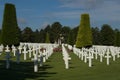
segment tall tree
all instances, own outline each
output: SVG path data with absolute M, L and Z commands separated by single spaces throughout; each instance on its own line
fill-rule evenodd
M 45 33 L 50 33 L 51 28 L 50 25 L 47 25 L 45 29 L 44 28 Z
M 114 32 L 115 32 L 115 39 L 114 46 L 116 46 L 120 47 L 120 32 L 117 28 Z
M 34 33 L 34 41 L 35 43 L 39 43 L 40 41 L 40 33 L 38 29 L 36 29 L 36 31 Z
M 73 43 L 75 46 L 77 34 L 79 29 L 79 26 L 78 26 L 74 28 L 73 28 L 70 33 L 72 34 L 73 38 Z
M 19 45 L 20 39 L 19 28 L 18 27 L 16 13 L 15 5 L 14 4 L 6 3 L 5 5 L 3 17 L 2 29 L 1 36 L 1 43 L 4 45 L 10 45 L 8 46 L 15 45 Z
M 62 26 L 59 22 L 54 22 L 51 26 L 51 28 L 50 39 L 53 44 L 56 40 L 57 42 L 61 33 L 61 30 Z
M 101 40 L 100 31 L 98 27 L 93 28 L 92 26 L 92 30 L 93 40 L 93 44 L 96 45 L 100 45 L 101 44 Z
M 73 46 L 74 44 L 74 40 L 75 40 L 73 31 L 71 30 L 69 33 L 67 41 L 67 43 Z
M 46 39 L 45 43 L 50 43 L 49 34 L 50 33 L 46 33 Z
M 42 28 L 40 31 L 40 43 L 44 43 L 45 41 L 45 32 Z
M 25 42 L 34 42 L 34 35 L 32 29 L 29 27 L 27 27 L 23 30 L 22 35 L 22 41 Z
M 114 34 L 114 32 L 110 25 L 106 24 L 104 24 L 101 29 L 101 38 L 102 36 L 101 41 L 102 45 L 113 45 L 114 43 L 114 37 L 115 39 Z
M 92 46 L 92 34 L 90 26 L 90 21 L 89 14 L 82 14 L 81 16 L 81 20 L 79 29 L 76 41 L 76 47 L 80 48 L 83 47 L 88 47 Z
M 65 26 L 61 28 L 61 33 L 64 38 L 63 42 L 66 43 L 67 43 L 70 31 L 71 31 L 70 27 L 66 26 Z

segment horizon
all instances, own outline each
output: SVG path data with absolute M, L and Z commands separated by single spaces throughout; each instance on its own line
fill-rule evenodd
M 16 11 L 18 26 L 22 29 L 26 28 L 24 27 L 29 27 L 33 30 L 45 28 L 48 25 L 50 25 L 54 23 L 55 22 L 60 22 L 62 26 L 68 26 L 72 28 L 76 27 L 80 24 L 80 20 L 81 14 L 86 13 L 88 13 L 90 17 L 90 21 L 91 27 L 96 27 L 101 28 L 103 24 L 107 24 L 111 26 L 114 30 L 115 28 L 120 29 L 120 17 L 119 19 L 120 13 L 120 8 L 119 10 L 120 4 L 119 6 L 120 2 L 119 0 L 99 0 L 41 0 L 37 1 L 31 0 L 16 0 L 18 1 L 14 0 L 0 0 L 0 16 L 2 16 L 0 19 L 0 28 L 2 27 L 2 23 L 3 17 L 4 7 L 5 3 L 9 3 L 14 4 L 16 8 Z

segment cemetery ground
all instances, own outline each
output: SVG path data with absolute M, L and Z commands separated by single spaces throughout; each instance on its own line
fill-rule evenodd
M 92 62 L 92 67 L 90 67 L 89 68 L 88 63 L 84 63 L 84 61 L 81 61 L 74 53 L 70 52 L 69 52 L 71 59 L 69 62 L 69 69 L 65 69 L 65 65 L 63 59 L 62 53 L 60 52 L 54 52 L 50 58 L 45 62 L 43 66 L 38 68 L 39 71 L 38 72 L 34 72 L 34 65 L 33 61 L 30 60 L 32 59 L 26 58 L 28 59 L 24 61 L 23 57 L 23 53 L 21 56 L 20 62 L 18 65 L 16 62 L 16 58 L 12 56 L 11 55 L 10 69 L 6 69 L 5 66 L 6 65 L 5 56 L 4 54 L 0 55 L 0 80 L 120 80 L 120 58 L 117 58 L 116 61 L 112 61 L 114 60 L 110 59 L 110 63 L 109 67 L 106 63 L 106 59 L 103 60 L 103 62 L 100 62 L 98 58 L 98 60 L 93 59 Z

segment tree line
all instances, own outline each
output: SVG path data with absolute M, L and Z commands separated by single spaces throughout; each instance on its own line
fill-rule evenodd
M 47 25 L 44 29 L 38 30 L 38 29 L 34 31 L 29 27 L 26 27 L 24 30 L 20 31 L 20 42 L 25 42 L 40 43 L 45 43 L 47 38 L 48 37 L 45 37 L 49 35 L 49 39 L 50 43 L 54 43 L 58 41 L 58 40 L 61 36 L 63 37 L 62 41 L 63 43 L 67 43 L 73 45 L 76 43 L 76 39 L 78 32 L 79 26 L 72 28 L 68 26 L 63 26 L 59 23 L 61 22 L 55 22 L 51 25 Z M 95 27 L 91 27 L 92 35 L 92 44 L 95 45 L 103 45 L 116 46 L 120 46 L 120 31 L 117 29 L 112 29 L 112 27 L 111 26 L 107 24 L 102 24 L 104 25 L 100 27 L 102 28 Z
M 78 31 L 79 27 L 79 26 L 72 28 L 68 26 L 63 26 L 59 23 L 61 22 L 55 22 L 51 25 L 47 25 L 44 29 L 38 30 L 37 28 L 34 32 L 30 27 L 27 27 L 22 30 L 21 31 L 19 27 L 19 33 L 17 34 L 21 36 L 19 38 L 20 42 L 24 42 L 39 43 L 45 43 L 47 38 L 46 36 L 50 35 L 49 36 L 49 40 L 47 40 L 51 42 L 49 43 L 53 43 L 57 42 L 61 35 L 63 36 L 61 37 L 65 38 L 61 41 L 64 43 L 67 43 L 73 45 L 75 44 Z M 112 29 L 112 27 L 111 26 L 107 24 L 102 24 L 104 25 L 100 27 L 102 28 L 94 27 L 91 28 L 92 32 L 92 41 L 93 45 L 108 45 L 112 46 L 112 45 L 116 46 L 120 46 L 120 31 L 117 29 Z

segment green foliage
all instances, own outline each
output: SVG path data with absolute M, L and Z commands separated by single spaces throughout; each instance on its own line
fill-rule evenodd
M 48 24 L 44 30 L 45 33 L 50 33 L 51 29 L 51 26 L 49 25 Z
M 93 28 L 92 26 L 92 30 L 93 42 L 94 45 L 101 45 L 101 37 L 99 28 L 97 27 Z
M 70 31 L 71 31 L 70 27 L 66 26 L 64 26 L 63 28 L 62 26 L 61 33 L 64 38 L 63 41 L 65 43 L 67 43 L 69 36 Z
M 61 33 L 61 31 L 62 25 L 58 22 L 54 22 L 51 26 L 50 39 L 53 44 L 56 40 L 57 42 Z
M 23 30 L 22 35 L 22 42 L 34 42 L 34 35 L 32 29 L 28 27 L 27 27 Z
M 18 45 L 20 41 L 20 37 L 19 28 L 17 23 L 16 12 L 15 5 L 7 3 L 6 5 L 5 3 L 5 6 L 3 18 L 2 28 L 1 37 L 1 43 L 4 45 Z
M 74 35 L 74 34 L 72 30 L 69 32 L 68 39 L 67 43 L 73 46 L 74 44 L 74 38 L 75 40 Z
M 101 29 L 101 38 L 102 36 L 101 41 L 102 45 L 113 45 L 114 43 L 114 39 L 115 39 L 114 35 L 114 31 L 113 30 L 110 26 L 111 25 L 105 24 L 104 24 Z
M 40 43 L 40 34 L 37 28 L 36 31 L 34 33 L 34 42 L 36 43 Z
M 46 36 L 46 40 L 45 43 L 50 43 L 49 34 L 47 32 Z
M 0 31 L 0 45 L 1 43 L 1 29 Z
M 120 47 L 120 31 L 119 30 L 115 30 L 115 39 L 114 46 L 116 46 Z
M 76 42 L 76 47 L 80 48 L 83 47 L 88 47 L 92 45 L 92 34 L 90 26 L 90 21 L 89 14 L 82 14 L 81 16 L 81 20 L 79 29 Z
M 73 45 L 75 45 L 76 41 L 77 33 L 79 29 L 79 26 L 76 27 L 71 30 L 73 38 Z
M 45 36 L 46 38 L 45 34 L 46 35 L 44 30 L 42 28 L 40 31 L 40 43 L 44 43 L 45 41 Z

